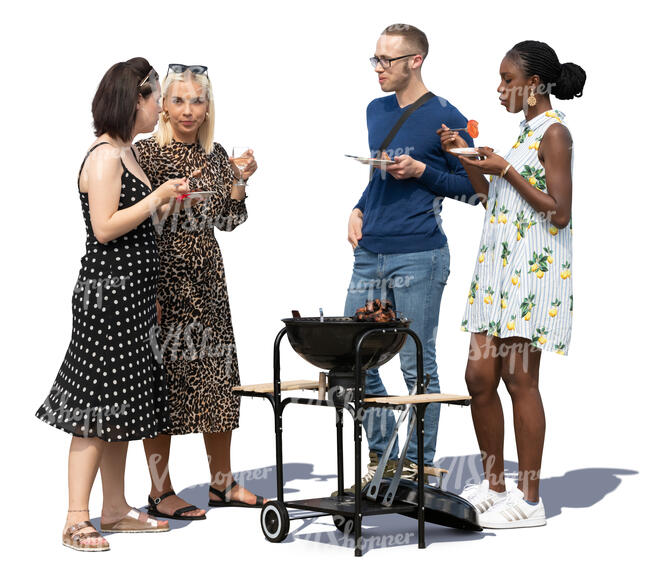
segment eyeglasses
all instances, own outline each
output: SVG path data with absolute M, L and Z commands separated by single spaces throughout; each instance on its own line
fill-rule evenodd
M 387 59 L 385 58 L 381 58 L 374 56 L 369 59 L 370 62 L 373 68 L 376 68 L 377 64 L 379 64 L 385 69 L 390 68 L 393 61 L 399 60 L 408 57 L 417 55 L 419 54 L 409 54 L 401 56 Z
M 207 76 L 208 66 L 196 65 L 173 64 L 169 64 L 168 68 L 168 72 L 179 73 L 183 73 L 188 70 L 193 74 L 204 74 Z
M 145 77 L 140 82 L 137 87 L 139 89 L 145 85 L 149 80 L 153 72 L 153 75 L 156 81 L 158 79 L 158 75 L 154 68 L 152 66 L 151 68 Z

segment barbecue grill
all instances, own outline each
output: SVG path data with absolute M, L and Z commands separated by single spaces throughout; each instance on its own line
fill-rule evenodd
M 266 539 L 275 543 L 283 541 L 288 534 L 291 520 L 332 515 L 335 526 L 343 532 L 354 536 L 355 556 L 362 556 L 362 520 L 364 516 L 396 513 L 418 519 L 418 548 L 425 548 L 424 521 L 466 530 L 481 530 L 474 507 L 459 496 L 424 484 L 425 472 L 423 452 L 423 416 L 428 403 L 444 403 L 469 406 L 470 398 L 462 395 L 426 394 L 421 343 L 416 333 L 409 329 L 410 320 L 402 318 L 387 322 L 357 321 L 349 317 L 297 317 L 281 320 L 285 325 L 276 336 L 273 351 L 274 374 L 272 383 L 236 387 L 235 392 L 244 396 L 262 397 L 269 400 L 273 409 L 275 425 L 277 480 L 277 500 L 266 503 L 261 512 L 261 526 Z M 282 440 L 282 415 L 289 404 L 301 404 L 316 407 L 332 407 L 336 414 L 338 492 L 336 496 L 286 501 L 284 495 Z M 379 398 L 364 398 L 364 391 L 366 370 L 386 363 L 398 353 L 409 336 L 415 341 L 417 362 L 417 382 L 410 396 L 387 396 Z M 374 480 L 361 490 L 361 470 L 362 420 L 363 410 L 371 407 L 384 407 L 402 411 L 389 446 L 380 462 Z M 327 371 L 328 397 L 282 397 L 282 392 L 301 390 L 318 390 L 322 395 L 324 372 L 319 381 L 282 381 L 280 367 L 280 345 L 285 334 L 296 353 L 315 366 Z M 415 431 L 418 442 L 418 482 L 400 479 L 408 438 L 401 455 L 395 475 L 390 481 L 382 478 L 392 445 L 396 441 L 398 426 L 408 416 L 410 420 L 408 437 Z M 355 494 L 345 493 L 343 467 L 343 421 L 344 409 L 352 414 L 355 449 Z M 303 511 L 290 516 L 289 508 Z

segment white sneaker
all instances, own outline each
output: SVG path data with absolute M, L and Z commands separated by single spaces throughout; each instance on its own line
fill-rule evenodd
M 486 479 L 479 484 L 468 484 L 460 495 L 463 498 L 471 503 L 476 509 L 479 514 L 483 513 L 506 498 L 506 492 L 497 492 L 489 488 L 489 481 Z
M 507 492 L 507 497 L 502 500 L 485 512 L 479 515 L 478 521 L 481 527 L 495 529 L 529 527 L 542 526 L 546 524 L 545 510 L 541 498 L 537 504 L 531 505 L 526 502 L 522 491 L 515 487 Z

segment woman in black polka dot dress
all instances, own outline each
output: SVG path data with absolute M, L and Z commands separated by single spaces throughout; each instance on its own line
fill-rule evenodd
M 167 416 L 164 370 L 156 360 L 149 342 L 149 332 L 156 321 L 156 293 L 159 260 L 152 222 L 148 219 L 129 232 L 103 245 L 93 233 L 89 205 L 89 193 L 79 191 L 87 234 L 86 253 L 81 260 L 81 270 L 72 295 L 73 325 L 72 338 L 64 360 L 49 396 L 38 412 L 38 417 L 77 436 L 98 437 L 106 441 L 125 441 L 154 437 L 165 427 Z M 122 168 L 119 209 L 133 205 L 150 194 L 150 186 L 130 172 L 120 157 Z M 95 150 L 103 145 L 113 148 L 109 142 L 103 141 L 93 146 L 82 166 Z
M 49 396 L 37 412 L 37 418 L 72 434 L 69 462 L 69 510 L 63 537 L 64 545 L 82 551 L 109 549 L 108 543 L 92 527 L 89 521 L 88 503 L 97 468 L 101 470 L 104 499 L 101 522 L 101 530 L 119 532 L 167 531 L 169 526 L 131 508 L 124 499 L 124 472 L 128 441 L 154 437 L 168 428 L 166 378 L 162 365 L 157 361 L 150 340 L 150 332 L 156 323 L 156 295 L 159 261 L 151 213 L 162 213 L 172 199 L 188 190 L 185 180 L 173 179 L 152 191 L 136 159 L 131 143 L 135 134 L 153 131 L 158 118 L 160 90 L 157 74 L 145 59 L 135 58 L 111 67 L 100 83 L 93 102 L 93 115 L 97 137 L 83 162 L 79 173 L 78 186 L 86 229 L 86 250 L 72 298 L 73 329 L 70 344 Z

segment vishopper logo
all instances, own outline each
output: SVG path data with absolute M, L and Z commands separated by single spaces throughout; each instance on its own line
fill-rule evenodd
M 158 464 L 164 459 L 160 453 L 155 453 L 149 456 L 149 468 L 153 484 L 158 491 L 163 491 L 169 476 L 169 464 L 163 470 L 159 470 Z M 262 468 L 245 471 L 235 474 L 237 482 L 243 489 L 250 485 L 251 481 L 264 481 L 274 476 L 275 467 L 262 467 Z M 219 471 L 215 475 L 211 476 L 210 485 L 223 486 L 228 486 L 233 479 L 233 475 L 231 471 L 223 472 Z M 200 487 L 200 484 L 188 486 L 186 489 L 190 489 Z M 212 462 L 212 455 L 207 455 L 208 465 Z
M 524 340 L 519 341 L 493 340 L 488 340 L 481 343 L 477 342 L 473 333 L 470 342 L 470 348 L 467 360 L 472 362 L 497 358 L 501 359 L 501 363 L 502 373 L 506 368 L 503 363 L 507 364 L 507 372 L 511 377 L 514 373 L 516 366 L 520 363 L 522 372 L 528 372 L 532 353 L 539 350 L 530 343 Z M 503 376 L 504 382 L 508 385 L 509 376 Z M 530 301 L 534 300 L 534 294 L 532 294 Z
M 523 98 L 523 111 L 526 112 L 530 107 L 528 99 L 531 94 L 531 90 L 530 87 L 522 86 L 518 86 L 514 87 L 508 87 L 506 90 L 507 94 L 506 103 L 508 109 L 514 109 L 516 100 L 519 96 Z M 535 98 L 538 95 L 542 95 L 551 94 L 553 87 L 557 86 L 557 83 L 549 83 L 540 83 L 534 91 Z
M 55 385 L 52 389 L 50 394 L 43 405 L 44 415 L 51 426 L 60 423 L 73 426 L 76 434 L 87 437 L 92 427 L 94 435 L 100 436 L 104 434 L 104 422 L 110 422 L 111 417 L 116 418 L 127 415 L 131 404 L 125 402 L 120 405 L 116 403 L 111 405 L 79 408 L 70 403 L 70 395 L 67 391 L 63 391 L 59 386 Z M 58 399 L 58 403 L 54 405 L 50 402 Z
M 453 456 L 449 462 L 445 462 L 445 467 L 450 471 L 444 477 L 440 484 L 441 489 L 460 494 L 466 489 L 480 484 L 484 479 L 488 479 L 492 485 L 505 486 L 507 490 L 512 485 L 520 482 L 526 492 L 531 482 L 541 479 L 540 472 L 535 470 L 531 471 L 521 470 L 510 471 L 506 470 L 495 472 L 496 457 L 483 451 L 478 455 Z
M 378 535 L 368 535 L 360 537 L 359 546 L 363 553 L 375 549 L 399 546 L 408 545 L 417 539 L 416 532 L 405 531 L 388 534 Z M 332 530 L 325 532 L 317 532 L 306 534 L 300 538 L 310 541 L 338 546 L 343 545 L 351 548 L 355 547 L 354 530 L 354 524 L 351 518 L 343 524 L 342 534 L 337 530 Z M 342 520 L 343 516 L 337 516 L 337 521 Z
M 395 157 L 403 155 L 410 155 L 416 148 L 412 146 L 407 146 L 405 147 L 389 148 L 384 151 L 390 160 L 394 160 Z M 378 150 L 372 150 L 371 153 L 371 158 L 376 159 L 383 159 L 386 157 Z
M 182 210 L 173 211 L 172 209 L 176 204 L 175 200 L 171 200 L 168 208 L 161 213 L 158 209 L 151 209 L 151 215 L 156 233 L 161 234 L 166 229 L 173 233 L 180 232 L 198 232 L 216 228 L 221 231 L 229 232 L 247 220 L 247 213 L 224 215 L 217 215 L 213 216 L 206 214 L 204 210 L 190 206 L 184 205 Z
M 126 282 L 131 276 L 109 276 L 97 279 L 91 278 L 78 280 L 75 285 L 74 293 L 83 293 L 83 308 L 85 312 L 90 306 L 90 299 L 92 290 L 94 290 L 94 294 L 96 298 L 95 307 L 101 309 L 103 302 L 104 291 L 119 288 L 125 290 L 126 286 Z
M 516 226 L 518 230 L 528 229 L 539 223 L 552 223 L 552 217 L 558 212 L 555 210 L 543 212 L 533 211 L 522 218 L 523 212 L 516 212 L 513 218 L 509 219 L 500 211 L 495 209 L 490 219 L 493 224 L 506 223 L 510 222 Z M 439 226 L 443 225 L 441 216 L 443 201 L 449 197 L 436 196 L 432 202 L 432 207 L 426 212 L 433 213 Z M 481 204 L 487 205 L 488 199 L 482 194 L 474 194 L 469 197 L 463 195 L 452 199 L 472 205 Z
M 149 342 L 157 362 L 161 363 L 166 355 L 172 363 L 178 360 L 199 360 L 208 357 L 214 357 L 223 359 L 224 372 L 229 373 L 236 355 L 236 347 L 234 343 L 226 343 L 214 342 L 218 335 L 213 328 L 204 326 L 201 322 L 196 320 L 186 325 L 180 324 L 163 329 L 158 325 L 151 326 L 149 333 Z
M 387 298 L 387 289 L 406 288 L 410 286 L 411 281 L 415 279 L 415 276 L 409 275 L 401 276 L 386 278 L 377 278 L 365 280 L 361 279 L 357 281 L 347 289 L 349 293 L 358 294 L 365 294 L 369 301 L 375 298 L 374 290 L 380 290 L 380 298 Z
M 327 400 L 310 399 L 303 405 L 325 405 L 331 407 L 341 407 L 345 406 L 352 418 L 363 422 L 368 417 L 367 427 L 370 429 L 374 427 L 379 427 L 383 436 L 391 433 L 388 429 L 388 420 L 390 409 L 386 408 L 379 408 L 374 406 L 366 407 L 362 406 L 355 408 L 353 407 L 354 399 L 354 389 L 341 386 L 333 386 L 328 389 Z M 362 399 L 367 396 L 362 393 L 360 397 Z
M 407 147 L 387 148 L 383 153 L 378 150 L 371 150 L 371 159 L 385 159 L 387 158 L 394 162 L 395 157 L 404 155 L 409 156 L 416 148 L 412 146 L 405 146 Z M 372 167 L 371 174 L 374 174 L 374 169 L 379 169 L 381 180 L 385 180 L 388 173 L 386 169 L 387 165 L 382 163 L 381 165 Z

